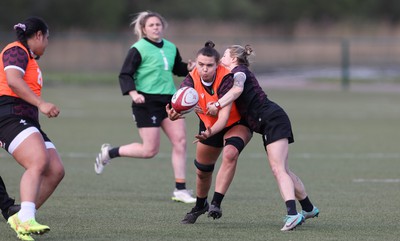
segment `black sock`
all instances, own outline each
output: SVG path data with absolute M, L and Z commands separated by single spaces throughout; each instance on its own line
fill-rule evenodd
M 214 192 L 214 194 L 211 204 L 216 205 L 214 206 L 220 207 L 221 204 L 224 197 L 224 194 L 218 193 L 219 192 Z
M 116 148 L 111 148 L 113 149 L 109 150 L 109 155 L 111 159 L 116 157 L 120 157 L 119 151 L 119 147 L 114 147 Z
M 207 202 L 207 197 L 203 198 L 197 197 L 196 202 L 196 206 L 200 208 L 204 208 Z
M 313 210 L 313 206 L 308 197 L 308 195 L 305 199 L 301 200 L 299 200 L 300 203 L 302 207 L 302 211 L 303 210 L 307 212 L 311 212 Z
M 290 215 L 297 215 L 296 204 L 295 200 L 289 200 L 285 202 L 287 209 L 287 214 Z
M 185 183 L 181 183 L 177 182 L 176 181 L 175 186 L 177 190 L 182 190 L 186 189 L 186 187 Z

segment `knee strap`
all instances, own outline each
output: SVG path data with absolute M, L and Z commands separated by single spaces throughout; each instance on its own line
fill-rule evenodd
M 238 151 L 240 154 L 243 149 L 244 149 L 245 145 L 244 140 L 243 142 L 242 138 L 235 136 L 228 138 L 225 140 L 225 146 L 230 145 L 234 146 Z
M 213 172 L 215 165 L 216 164 L 206 165 L 202 164 L 198 162 L 197 161 L 195 158 L 194 163 L 194 164 L 198 170 L 205 172 Z

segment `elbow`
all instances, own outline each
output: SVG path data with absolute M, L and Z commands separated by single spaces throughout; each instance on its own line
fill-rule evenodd
M 17 90 L 18 92 L 18 84 L 14 81 L 12 81 L 8 80 L 7 83 L 8 87 L 15 93 Z

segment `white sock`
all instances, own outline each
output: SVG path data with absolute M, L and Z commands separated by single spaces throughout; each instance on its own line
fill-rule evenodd
M 35 214 L 36 210 L 35 207 L 35 203 L 31 202 L 22 202 L 21 204 L 21 208 L 19 212 L 18 213 L 18 217 L 22 223 L 30 219 L 35 219 Z

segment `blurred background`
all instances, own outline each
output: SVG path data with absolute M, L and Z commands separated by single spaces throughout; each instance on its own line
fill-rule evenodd
M 12 26 L 32 15 L 43 17 L 49 25 L 51 41 L 44 57 L 40 60 L 47 82 L 116 83 L 119 70 L 129 48 L 136 40 L 130 24 L 136 13 L 146 10 L 156 11 L 165 17 L 169 24 L 165 37 L 177 45 L 184 59 L 193 59 L 197 51 L 208 40 L 213 40 L 221 53 L 226 46 L 233 44 L 250 44 L 255 51 L 256 55 L 251 66 L 258 76 L 260 81 L 275 86 L 290 87 L 358 89 L 376 89 L 388 91 L 400 91 L 400 26 L 400 1 L 392 0 L 340 0 L 332 1 L 310 0 L 210 0 L 195 1 L 175 0 L 162 1 L 158 0 L 84 0 L 1 0 L 0 5 L 0 48 L 16 38 Z

